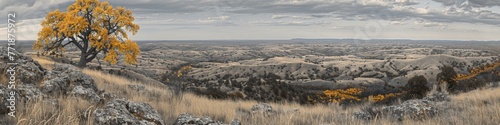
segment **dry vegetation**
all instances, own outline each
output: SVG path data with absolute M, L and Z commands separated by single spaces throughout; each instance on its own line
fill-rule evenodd
M 49 69 L 47 70 L 52 70 L 54 65 L 54 61 L 52 61 L 48 58 L 47 57 L 43 57 L 31 56 L 32 59 L 38 61 L 39 64 L 44 68 Z
M 326 105 L 306 106 L 293 103 L 271 103 L 274 109 L 285 110 L 296 108 L 300 108 L 299 112 L 287 114 L 279 115 L 275 117 L 244 117 L 236 111 L 241 110 L 250 110 L 252 106 L 259 102 L 250 101 L 213 100 L 188 93 L 184 93 L 179 97 L 172 97 L 172 95 L 168 90 L 161 86 L 135 82 L 121 77 L 92 70 L 83 70 L 83 72 L 93 77 L 99 89 L 114 93 L 120 97 L 135 101 L 148 103 L 158 111 L 164 118 L 166 124 L 172 124 L 179 114 L 186 112 L 192 113 L 196 116 L 208 116 L 226 123 L 230 122 L 233 118 L 237 118 L 241 120 L 243 124 L 332 124 L 427 124 L 462 124 L 466 125 L 473 124 L 496 124 L 500 123 L 500 88 L 477 90 L 471 92 L 453 96 L 451 102 L 446 109 L 441 109 L 442 113 L 435 117 L 423 121 L 407 120 L 400 122 L 390 120 L 384 117 L 370 121 L 359 120 L 351 116 L 355 112 L 361 110 L 362 106 L 355 106 L 344 108 L 337 105 Z M 54 105 L 41 101 L 26 104 L 23 109 L 20 105 L 17 114 L 18 124 L 92 124 L 93 117 L 90 113 L 94 111 L 98 106 L 92 105 L 83 100 L 65 97 L 58 97 L 59 105 Z M 126 87 L 131 84 L 142 84 L 146 86 L 146 92 L 139 92 Z M 33 59 L 39 61 L 44 68 L 50 69 L 49 64 L 54 64 L 49 60 L 38 58 Z

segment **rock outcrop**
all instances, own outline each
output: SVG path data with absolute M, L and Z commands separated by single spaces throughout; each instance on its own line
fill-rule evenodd
M 140 92 L 145 92 L 146 90 L 144 85 L 128 85 L 129 88 L 135 91 Z
M 96 85 L 91 77 L 87 75 L 80 71 L 77 67 L 67 64 L 55 64 L 53 70 L 46 72 L 48 73 L 44 76 L 44 80 L 41 84 L 41 91 L 48 94 L 59 94 L 70 95 L 78 97 L 82 97 L 88 100 L 93 103 L 97 103 L 103 101 L 98 94 L 98 90 Z
M 263 114 L 267 116 L 269 115 L 276 114 L 277 111 L 273 110 L 272 106 L 268 105 L 270 104 L 264 103 L 260 103 L 262 104 L 253 105 L 251 109 L 251 113 L 254 114 L 256 113 Z
M 412 100 L 408 100 L 402 103 L 402 104 L 385 107 L 381 110 L 389 115 L 394 118 L 400 121 L 404 119 L 406 117 L 414 119 L 422 119 L 436 115 L 438 112 L 437 106 L 431 101 L 423 99 L 416 99 Z
M 42 79 L 45 74 L 45 69 L 41 67 L 39 63 L 35 61 L 31 58 L 15 51 L 10 50 L 10 56 L 15 60 L 10 60 L 9 55 L 7 48 L 3 47 L 0 47 L 0 63 L 0 70 L 3 74 L 4 73 L 11 67 L 6 63 L 14 63 L 18 64 L 15 67 L 16 72 L 14 76 L 15 76 L 16 80 L 17 83 L 28 84 L 35 84 Z M 8 73 L 4 75 L 8 78 Z
M 451 101 L 451 99 L 449 95 L 445 93 L 441 92 L 437 92 L 439 93 L 434 93 L 423 98 L 423 99 L 432 101 L 436 102 Z
M 434 116 L 438 113 L 439 105 L 437 101 L 441 101 L 446 100 L 447 95 L 438 94 L 440 95 L 432 95 L 426 99 L 416 99 L 408 100 L 400 104 L 382 107 L 378 108 L 374 107 L 369 107 L 365 108 L 360 112 L 356 112 L 352 115 L 356 118 L 366 120 L 371 120 L 376 117 L 380 117 L 381 113 L 395 119 L 401 121 L 406 118 L 409 118 L 419 120 Z M 432 101 L 427 99 L 434 99 Z
M 15 51 L 11 50 L 10 55 L 13 59 L 13 60 L 10 59 L 9 54 L 7 48 L 3 47 L 0 47 L 0 70 L 1 74 L 3 74 L 6 81 L 10 83 L 13 78 L 13 86 L 5 85 L 0 85 L 0 115 L 5 114 L 9 112 L 8 106 L 12 104 L 9 103 L 14 102 L 7 99 L 15 99 L 16 101 L 15 102 L 31 100 L 35 100 L 39 98 L 43 98 L 47 95 L 43 93 L 35 86 L 42 79 L 45 74 L 46 70 L 41 67 L 40 64 L 29 57 Z M 11 62 L 13 64 L 7 64 Z M 11 95 L 12 92 L 15 95 Z
M 201 125 L 219 125 L 223 124 L 222 122 L 213 120 L 210 117 L 206 116 L 202 118 L 199 118 L 189 113 L 184 113 L 179 115 L 174 125 L 184 125 L 188 124 Z
M 224 124 L 223 122 L 214 120 L 211 118 L 207 116 L 203 117 L 204 118 L 199 118 L 189 113 L 182 113 L 184 114 L 180 114 L 174 124 L 175 125 L 241 125 L 241 121 L 237 119 L 233 119 L 230 124 Z
M 126 100 L 120 99 L 115 99 L 115 100 L 108 102 L 104 109 L 98 109 L 94 111 L 95 119 L 95 124 L 109 124 L 113 125 L 115 124 L 146 125 L 164 125 L 165 123 L 162 118 L 161 115 L 148 104 L 139 102 L 131 102 Z
M 131 102 L 124 99 L 120 99 L 114 94 L 98 90 L 97 86 L 92 78 L 84 73 L 78 68 L 72 65 L 66 64 L 54 64 L 54 68 L 49 71 L 42 68 L 40 64 L 29 57 L 14 51 L 12 55 L 14 56 L 15 60 L 10 62 L 6 48 L 0 46 L 0 71 L 7 72 L 9 67 L 7 63 L 17 63 L 15 71 L 16 71 L 15 75 L 16 81 L 15 88 L 8 88 L 8 86 L 0 85 L 0 115 L 6 114 L 11 111 L 8 107 L 10 102 L 12 102 L 7 99 L 14 98 L 17 100 L 35 100 L 43 98 L 42 102 L 58 107 L 59 103 L 56 99 L 50 98 L 53 96 L 70 96 L 85 99 L 92 103 L 96 103 L 103 104 L 104 100 L 108 100 L 107 104 L 104 108 L 100 108 L 94 111 L 95 119 L 95 124 L 121 124 L 144 125 L 164 125 L 165 123 L 162 118 L 161 115 L 148 104 L 139 102 Z M 144 86 L 138 85 L 134 86 L 129 86 L 133 89 L 139 91 L 144 91 Z M 5 78 L 9 78 L 11 74 L 5 74 Z M 10 96 L 11 91 L 15 93 L 14 96 Z
M 77 67 L 67 64 L 56 64 L 53 70 L 52 71 L 48 71 L 47 75 L 45 75 L 44 80 L 41 86 L 42 86 L 42 91 L 46 92 L 47 93 L 69 93 L 77 86 L 81 86 L 84 88 L 88 88 L 94 91 L 97 91 L 97 87 L 95 84 L 93 79 L 89 76 L 81 72 Z
M 266 103 L 261 103 L 259 104 L 253 105 L 250 111 L 251 116 L 252 115 L 256 115 L 261 114 L 265 116 L 269 116 L 285 114 L 294 113 L 299 111 L 299 109 L 297 108 L 295 108 L 287 110 L 274 110 L 272 106 Z
M 77 97 L 81 97 L 88 100 L 92 103 L 95 103 L 103 101 L 99 95 L 98 94 L 97 95 L 95 91 L 90 88 L 85 88 L 81 86 L 77 86 L 75 87 L 74 87 L 72 91 L 71 90 L 70 95 L 76 96 Z

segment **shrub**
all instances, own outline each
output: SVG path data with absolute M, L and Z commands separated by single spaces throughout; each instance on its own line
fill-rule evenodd
M 415 76 L 409 79 L 408 83 L 405 85 L 405 89 L 407 92 L 407 96 L 410 98 L 417 98 L 421 99 L 421 98 L 425 97 L 426 93 L 431 90 L 430 89 L 427 85 L 428 83 L 427 79 L 422 75 L 418 75 L 420 76 Z
M 441 73 L 438 73 L 436 77 L 437 78 L 437 82 L 438 86 L 442 86 L 439 84 L 443 84 L 444 82 L 448 83 L 448 88 L 438 88 L 438 91 L 440 91 L 440 89 L 446 89 L 448 90 L 456 88 L 456 81 L 454 79 L 457 75 L 457 74 L 453 68 L 454 67 L 449 66 L 445 66 L 441 68 Z

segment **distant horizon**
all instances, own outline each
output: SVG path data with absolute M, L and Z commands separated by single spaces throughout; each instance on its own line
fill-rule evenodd
M 291 38 L 289 39 L 131 39 L 134 41 L 182 41 L 260 41 L 271 40 L 271 41 L 275 40 L 279 41 L 280 40 L 361 40 L 365 41 L 376 40 L 398 40 L 417 41 L 472 41 L 483 42 L 481 41 L 487 42 L 491 42 L 500 41 L 500 39 L 496 40 L 476 40 L 452 39 L 414 39 L 394 38 L 390 38 L 370 39 L 365 39 L 345 38 Z M 21 39 L 23 40 L 16 40 L 19 41 L 36 41 L 35 39 L 29 40 Z M 7 41 L 4 39 L 0 39 L 0 41 Z
M 136 35 L 129 35 L 132 40 L 283 40 L 296 38 L 317 39 L 329 38 L 366 39 L 399 39 L 422 40 L 491 41 L 500 40 L 500 1 L 464 0 L 352 0 L 330 1 L 306 0 L 280 0 L 276 1 L 262 0 L 209 0 L 189 1 L 167 0 L 130 1 L 114 0 L 105 0 L 114 7 L 121 6 L 132 11 L 135 18 L 133 22 L 141 26 Z M 16 38 L 22 40 L 32 40 L 37 39 L 37 35 L 41 28 L 40 24 L 48 13 L 58 9 L 64 12 L 74 1 L 69 0 L 53 0 L 49 1 L 0 1 L 0 15 L 6 15 L 12 12 L 16 13 Z M 0 36 L 7 36 L 7 16 L 0 16 L 0 32 Z M 7 37 L 0 37 L 4 41 Z

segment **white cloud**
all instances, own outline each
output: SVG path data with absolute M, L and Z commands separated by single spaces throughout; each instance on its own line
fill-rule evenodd
M 275 19 L 283 19 L 287 18 L 294 19 L 313 19 L 313 17 L 311 16 L 301 16 L 287 15 L 272 15 L 272 17 L 270 18 Z
M 258 25 L 273 26 L 308 26 L 319 25 L 323 25 L 330 24 L 326 22 L 314 21 L 252 21 L 254 22 L 250 22 L 250 24 Z
M 208 17 L 207 20 L 218 21 L 223 21 L 231 19 L 231 17 L 229 16 L 220 16 L 216 17 Z
M 402 21 L 391 21 L 390 24 L 395 25 L 405 25 L 406 23 Z
M 161 28 L 154 26 L 163 26 L 171 29 L 174 27 L 185 27 L 193 25 L 197 28 L 211 26 L 236 26 L 247 25 L 265 28 L 269 26 L 283 26 L 276 30 L 283 29 L 287 26 L 293 27 L 300 26 L 316 26 L 320 27 L 325 26 L 325 29 L 347 29 L 341 27 L 351 26 L 351 22 L 357 23 L 355 27 L 364 27 L 368 24 L 375 23 L 379 23 L 383 28 L 390 27 L 406 27 L 414 26 L 425 29 L 439 29 L 446 30 L 458 23 L 472 26 L 466 28 L 475 29 L 474 25 L 485 25 L 490 26 L 485 28 L 497 28 L 500 24 L 500 6 L 500 0 L 147 0 L 137 1 L 107 0 L 114 6 L 123 6 L 132 10 L 136 18 L 135 22 L 150 29 L 145 29 L 141 27 L 141 32 L 146 32 L 151 29 L 161 31 Z M 49 0 L 45 1 L 39 0 L 26 0 L 22 1 L 0 0 L 0 15 L 5 15 L 9 12 L 17 12 L 20 26 L 27 26 L 27 28 L 23 28 L 24 32 L 39 27 L 40 19 L 49 12 L 58 9 L 64 10 L 75 0 Z M 5 21 L 0 21 L 0 28 L 5 27 Z M 5 16 L 0 16 L 0 20 L 5 20 Z M 423 3 L 418 2 L 430 2 L 431 5 Z M 336 24 L 335 28 L 328 24 Z M 490 8 L 495 6 L 497 10 Z M 343 21 L 341 24 L 335 21 Z M 26 34 L 37 34 L 34 32 Z

